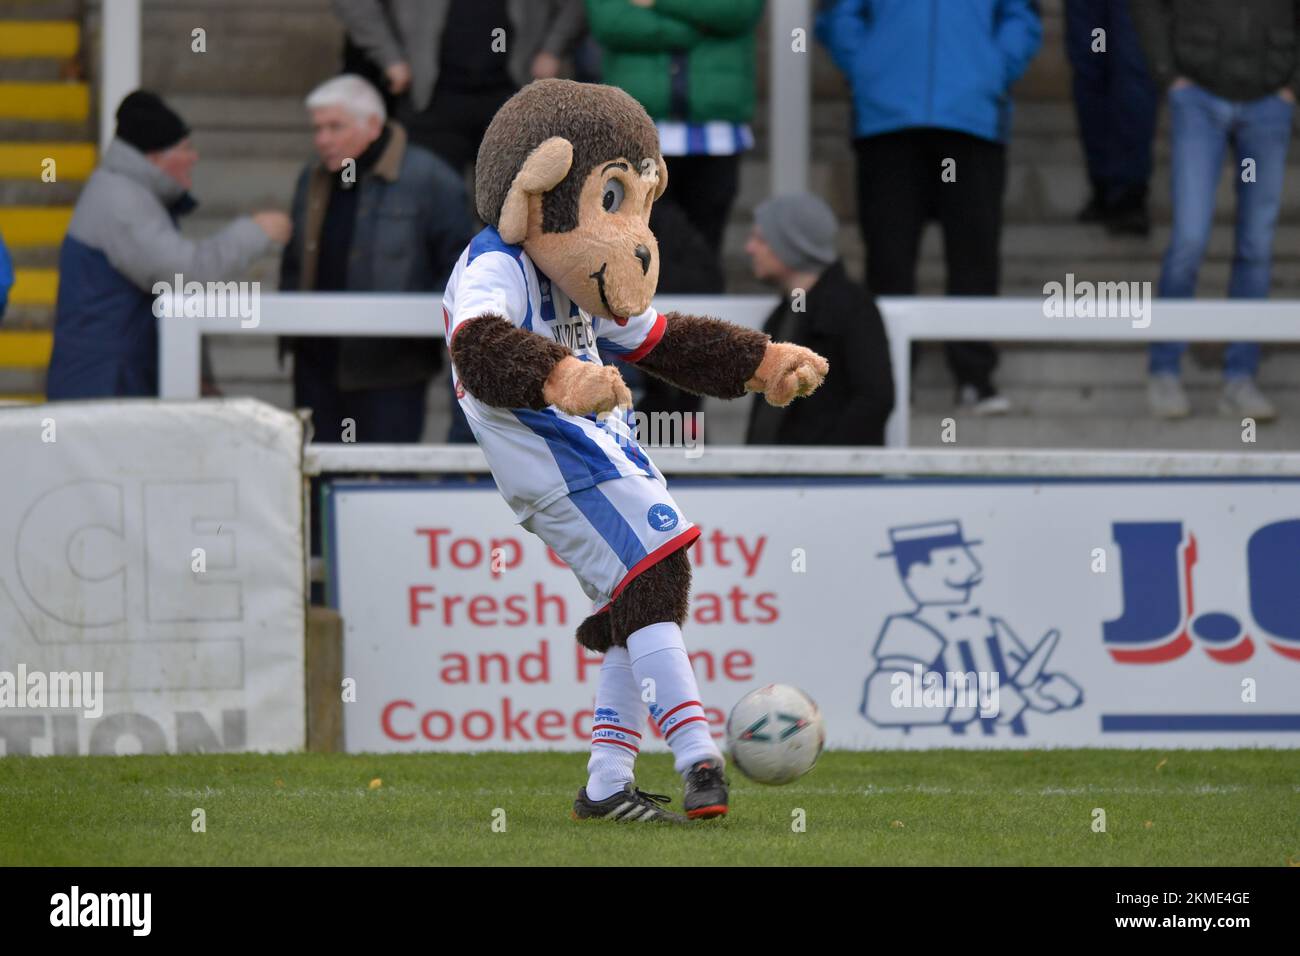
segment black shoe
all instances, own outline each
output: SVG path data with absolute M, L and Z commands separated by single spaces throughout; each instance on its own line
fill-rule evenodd
M 1142 237 L 1149 236 L 1151 227 L 1149 215 L 1145 205 L 1113 209 L 1105 220 L 1105 229 L 1112 235 L 1126 235 Z
M 1150 220 L 1148 210 L 1148 189 L 1143 185 L 1129 185 L 1110 195 L 1106 208 L 1105 227 L 1110 234 L 1119 235 L 1148 236 L 1150 232 Z
M 712 760 L 697 762 L 686 775 L 684 799 L 684 806 L 688 819 L 704 819 L 722 816 L 728 812 L 728 782 L 719 763 Z
M 689 823 L 687 818 L 661 808 L 660 804 L 666 804 L 671 801 L 667 795 L 651 794 L 637 789 L 633 783 L 627 783 L 622 792 L 616 793 L 605 800 L 597 802 L 588 798 L 584 787 L 580 789 L 571 814 L 574 820 L 599 819 L 609 819 L 619 822 L 651 822 L 681 824 Z
M 1076 220 L 1083 223 L 1103 222 L 1107 217 L 1107 208 L 1099 192 L 1095 191 L 1091 194 L 1087 203 L 1076 216 Z

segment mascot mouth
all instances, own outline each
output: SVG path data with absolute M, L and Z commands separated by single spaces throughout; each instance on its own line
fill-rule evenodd
M 595 279 L 597 283 L 600 299 L 608 313 L 609 317 L 613 319 L 621 325 L 627 321 L 628 316 L 621 315 L 613 310 L 606 296 L 605 281 L 605 275 L 607 268 L 607 261 L 600 268 L 597 272 L 590 274 L 589 278 Z

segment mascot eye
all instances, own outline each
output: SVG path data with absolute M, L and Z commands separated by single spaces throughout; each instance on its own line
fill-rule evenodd
M 602 206 L 605 211 L 611 213 L 616 212 L 624 199 L 625 193 L 623 184 L 618 179 L 611 179 L 605 186 L 602 198 Z

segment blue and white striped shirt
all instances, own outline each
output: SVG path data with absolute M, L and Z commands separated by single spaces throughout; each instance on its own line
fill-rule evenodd
M 486 458 L 499 488 L 520 522 L 560 497 L 612 478 L 644 474 L 667 486 L 662 475 L 632 436 L 626 414 L 576 417 L 551 406 L 539 411 L 524 408 L 506 409 L 484 404 L 463 388 L 453 363 L 452 374 L 459 403 Z M 666 320 L 653 308 L 622 321 L 590 315 L 573 303 L 558 286 L 536 268 L 521 246 L 504 243 L 496 229 L 489 226 L 480 232 L 460 256 L 442 296 L 448 347 L 461 323 L 486 314 L 502 316 L 519 328 L 557 340 L 581 360 L 601 364 L 600 351 L 634 362 L 652 350 L 662 337 Z

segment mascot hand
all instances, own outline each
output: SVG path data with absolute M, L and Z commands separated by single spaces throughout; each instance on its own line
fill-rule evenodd
M 746 390 L 763 393 L 768 403 L 774 406 L 785 407 L 795 398 L 808 395 L 822 383 L 828 371 L 828 363 L 826 359 L 807 348 L 790 343 L 774 342 L 768 344 L 764 357 L 753 376 L 746 384 Z
M 617 368 L 585 362 L 568 355 L 555 365 L 544 383 L 543 396 L 546 401 L 566 413 L 578 416 L 610 411 L 617 407 L 629 407 L 633 404 L 631 394 Z

